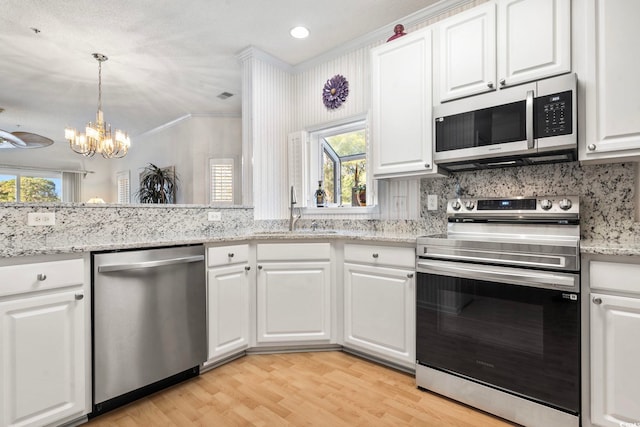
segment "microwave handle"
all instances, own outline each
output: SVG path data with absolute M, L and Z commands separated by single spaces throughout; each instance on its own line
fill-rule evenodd
M 531 149 L 535 148 L 534 133 L 534 94 L 533 90 L 528 90 L 526 98 L 526 128 L 527 148 Z

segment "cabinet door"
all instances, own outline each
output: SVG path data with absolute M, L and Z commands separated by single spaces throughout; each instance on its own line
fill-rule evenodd
M 439 87 L 439 98 L 441 102 L 489 91 L 495 90 L 496 84 L 495 80 L 496 76 L 495 7 L 494 3 L 487 3 L 453 16 L 437 24 L 437 63 Z
M 344 345 L 410 368 L 415 368 L 415 280 L 414 271 L 345 263 L 344 284 Z
M 497 35 L 498 55 L 498 81 L 501 86 L 523 83 L 571 71 L 571 19 L 570 0 L 498 0 L 498 31 Z
M 431 30 L 421 30 L 407 35 L 372 50 L 372 83 L 373 173 L 375 177 L 410 176 L 434 172 L 431 117 L 432 102 L 431 87 Z
M 585 138 L 581 139 L 580 160 L 585 161 L 592 160 L 636 158 L 640 157 L 640 57 L 637 53 L 640 30 L 637 19 L 640 14 L 640 1 L 628 1 L 588 0 L 586 12 L 586 29 L 581 33 L 588 39 L 585 44 L 586 54 L 586 71 L 579 76 L 585 90 Z
M 0 426 L 40 426 L 54 423 L 75 416 L 81 416 L 85 408 L 85 349 L 84 300 L 76 300 L 76 294 L 80 295 L 82 290 L 66 291 L 1 302 L 0 307 Z
M 232 266 L 215 268 L 208 271 L 207 293 L 208 303 L 208 361 L 217 361 L 247 348 L 249 343 L 249 280 L 250 272 L 248 263 L 244 263 Z
M 640 328 L 640 299 L 591 293 L 591 331 L 590 335 L 591 353 L 591 418 L 593 423 L 600 426 L 618 427 L 627 423 L 633 424 L 640 420 L 640 353 L 640 342 L 638 335 Z
M 331 338 L 331 283 L 329 262 L 299 262 L 277 263 L 265 262 L 258 265 L 257 280 L 257 343 L 311 342 L 318 341 L 327 343 Z

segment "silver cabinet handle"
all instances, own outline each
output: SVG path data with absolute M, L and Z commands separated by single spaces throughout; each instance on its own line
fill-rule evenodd
M 409 273 L 408 275 L 407 273 L 407 278 L 413 278 L 414 276 L 414 274 L 413 273 Z
M 499 82 L 501 86 L 505 86 L 506 85 L 506 81 L 503 77 L 503 79 L 500 79 Z
M 231 258 L 235 257 L 234 256 L 234 253 L 228 253 L 228 257 Z
M 47 279 L 47 278 L 46 274 L 42 273 L 39 273 L 37 276 L 37 280 L 39 281 L 43 281 Z
M 250 266 L 246 266 L 244 267 L 245 271 L 250 271 L 251 267 Z
M 260 270 L 264 267 L 262 265 L 258 265 L 258 269 Z
M 428 163 L 425 163 L 425 168 L 427 168 L 427 169 L 431 167 L 432 166 Z
M 195 255 L 186 257 L 148 261 L 125 264 L 118 264 L 98 266 L 98 272 L 102 273 L 105 272 L 112 272 L 130 270 L 134 269 L 153 268 L 163 266 L 178 264 L 198 262 L 204 260 L 204 255 Z
M 487 84 L 488 88 L 492 88 L 494 87 L 494 83 L 491 81 L 489 82 L 487 82 Z
M 379 254 L 377 253 L 373 253 L 372 256 L 373 258 L 377 259 L 379 256 Z
M 600 305 L 602 303 L 602 299 L 598 297 L 594 297 L 592 300 L 593 303 L 597 305 Z
M 84 294 L 82 293 L 76 293 L 75 296 L 75 300 L 80 300 L 84 299 Z
M 588 150 L 591 151 L 595 151 L 597 147 L 596 146 L 595 144 L 589 144 L 587 147 Z

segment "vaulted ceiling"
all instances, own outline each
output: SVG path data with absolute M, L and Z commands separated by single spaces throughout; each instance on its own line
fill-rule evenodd
M 432 0 L 210 0 L 2 0 L 0 19 L 0 106 L 0 129 L 11 132 L 22 131 L 37 133 L 61 143 L 65 126 L 80 128 L 95 117 L 98 95 L 98 63 L 91 55 L 96 51 L 110 58 L 102 65 L 102 100 L 105 119 L 115 127 L 126 129 L 132 137 L 186 115 L 208 113 L 239 114 L 241 109 L 241 80 L 238 53 L 251 45 L 292 65 L 300 64 L 368 33 L 386 26 L 391 36 L 396 21 L 436 2 Z M 305 40 L 292 39 L 288 30 L 297 25 L 307 26 L 312 34 Z M 235 94 L 226 100 L 216 97 L 223 92 Z

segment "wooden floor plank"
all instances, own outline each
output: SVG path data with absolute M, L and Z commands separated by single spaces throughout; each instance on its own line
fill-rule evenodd
M 508 427 L 510 423 L 433 393 L 417 390 L 414 377 L 342 352 L 323 352 L 249 355 L 207 372 L 195 378 L 93 419 L 88 423 L 88 427 L 207 426 L 225 427 L 230 426 L 313 426 L 349 427 L 358 426 L 392 427 L 405 426 L 436 427 Z

